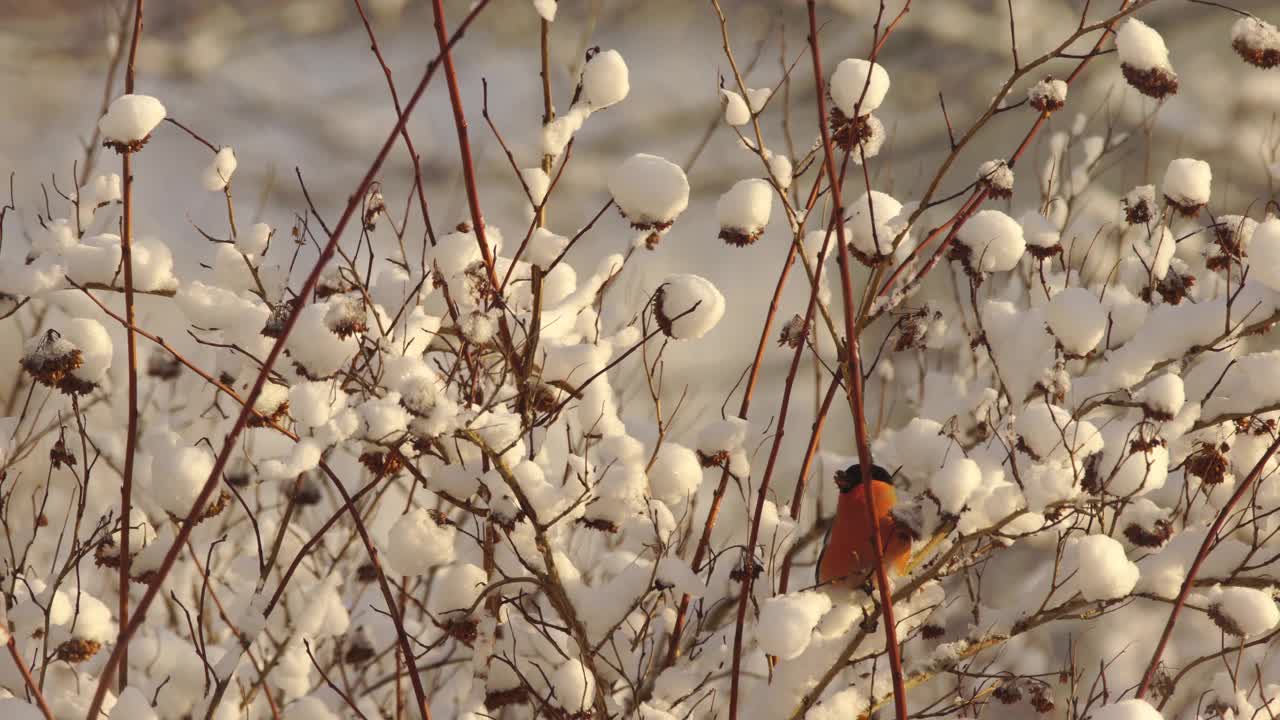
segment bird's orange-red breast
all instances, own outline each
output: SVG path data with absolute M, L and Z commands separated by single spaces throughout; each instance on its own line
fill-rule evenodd
M 862 485 L 861 467 L 856 464 L 835 475 L 840 492 L 835 518 L 818 564 L 818 581 L 820 585 L 837 584 L 855 588 L 863 585 L 875 572 L 875 554 L 866 505 L 866 492 Z M 911 546 L 910 533 L 891 514 L 897 497 L 889 473 L 879 465 L 873 465 L 871 474 L 879 534 L 883 550 L 886 570 L 899 575 L 905 574 Z

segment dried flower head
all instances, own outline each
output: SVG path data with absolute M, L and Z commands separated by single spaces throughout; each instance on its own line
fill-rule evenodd
M 295 300 L 287 300 L 276 305 L 272 306 L 269 316 L 260 333 L 263 337 L 278 338 L 282 336 L 288 319 L 293 311 Z
M 376 657 L 376 650 L 362 627 L 349 634 L 346 640 L 343 661 L 353 665 L 363 665 Z
M 1123 76 L 1129 84 L 1143 94 L 1156 99 L 1161 99 L 1177 93 L 1179 86 L 1178 75 L 1170 69 L 1158 67 L 1140 69 L 1123 62 L 1121 66 Z
M 368 332 L 368 326 L 366 309 L 362 298 L 348 295 L 344 295 L 334 299 L 331 303 L 324 319 L 326 327 L 338 337 L 345 339 L 357 334 L 362 334 Z
M 829 122 L 832 140 L 840 149 L 851 152 L 851 160 L 861 163 L 863 155 L 868 159 L 877 156 L 885 140 L 885 130 L 882 122 L 874 114 L 868 114 L 852 119 L 848 118 L 836 107 L 831 107 Z
M 1245 62 L 1260 68 L 1272 68 L 1280 65 L 1280 30 L 1274 25 L 1255 17 L 1250 16 L 1239 19 L 1232 27 L 1232 46 Z
M 376 221 L 378 217 L 386 213 L 386 207 L 385 200 L 382 193 L 380 184 L 374 183 L 365 198 L 363 214 L 362 213 L 363 226 L 366 231 L 373 231 L 376 227 Z
M 71 376 L 71 372 L 81 367 L 84 361 L 82 351 L 51 328 L 44 333 L 29 340 L 25 345 L 20 365 L 36 381 L 49 387 L 62 387 Z
M 1031 106 L 1036 110 L 1043 113 L 1051 113 L 1061 109 L 1065 106 L 1068 89 L 1067 82 L 1047 75 L 1043 80 L 1039 81 L 1028 90 L 1028 99 Z
M 991 197 L 999 199 L 1007 199 L 1012 197 L 1014 182 L 1014 173 L 1005 160 L 1001 159 L 984 161 L 979 167 L 977 177 L 979 187 L 984 188 Z
M 1156 519 L 1150 528 L 1135 522 L 1125 527 L 1124 532 L 1125 537 L 1135 546 L 1147 548 L 1160 548 L 1171 538 L 1173 531 L 1173 525 L 1166 519 Z
M 400 456 L 394 453 L 371 449 L 364 452 L 359 456 L 359 462 L 372 472 L 390 477 L 399 472 L 403 467 Z
M 1151 221 L 1154 215 L 1153 209 L 1155 204 L 1155 189 L 1153 185 L 1142 185 L 1132 189 L 1121 199 L 1126 222 L 1131 225 L 1144 225 Z
M 71 638 L 57 647 L 55 653 L 57 659 L 72 664 L 79 664 L 92 658 L 102 647 L 101 642 L 79 638 Z
M 148 357 L 147 375 L 160 380 L 174 380 L 181 375 L 183 368 L 182 364 L 175 358 L 167 353 L 154 352 Z
M 1188 474 L 1198 478 L 1206 484 L 1215 485 L 1222 483 L 1230 463 L 1224 453 L 1227 448 L 1212 443 L 1200 442 L 1196 450 L 1187 457 L 1185 463 L 1185 469 Z
M 783 325 L 778 342 L 779 347 L 785 346 L 793 348 L 798 348 L 804 343 L 808 333 L 808 327 L 804 320 L 800 315 L 796 314 Z

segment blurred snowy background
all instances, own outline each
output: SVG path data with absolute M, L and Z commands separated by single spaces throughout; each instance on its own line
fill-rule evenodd
M 690 172 L 692 203 L 657 251 L 630 269 L 618 287 L 639 296 L 672 269 L 706 275 L 723 289 L 730 309 L 708 345 L 668 350 L 669 368 L 698 389 L 695 409 L 715 412 L 749 360 L 789 237 L 780 211 L 756 246 L 733 250 L 717 240 L 713 201 L 737 179 L 761 174 L 757 160 L 741 149 L 720 118 L 719 77 L 728 70 L 711 4 L 692 0 L 561 0 L 551 35 L 553 93 L 565 109 L 586 47 L 619 49 L 630 67 L 631 96 L 594 119 L 577 136 L 573 156 L 549 209 L 551 230 L 570 236 L 609 198 L 604 181 L 609 170 L 633 152 L 651 152 L 684 164 L 712 125 L 715 133 Z M 158 0 L 148 3 L 137 90 L 160 97 L 172 115 L 219 145 L 233 145 L 240 164 L 233 184 L 241 222 L 265 221 L 286 230 L 306 207 L 294 171 L 300 169 L 322 214 L 333 220 L 395 120 L 386 86 L 350 0 Z M 126 0 L 6 0 L 0 39 L 0 172 L 13 174 L 20 213 L 10 232 L 32 227 L 43 201 L 41 183 L 70 189 L 73 169 L 96 122 Z M 1214 162 L 1214 213 L 1244 212 L 1253 198 L 1272 196 L 1280 83 L 1265 71 L 1243 66 L 1230 48 L 1231 12 L 1181 0 L 1164 0 L 1139 14 L 1167 40 L 1183 85 L 1149 125 L 1153 146 Z M 894 80 L 881 111 L 890 139 L 872 167 L 874 185 L 906 201 L 921 193 L 949 146 L 937 95 L 943 91 L 953 124 L 967 128 L 1012 70 L 1007 0 L 918 2 L 880 59 Z M 463 41 L 456 56 L 482 178 L 481 199 L 488 220 L 518 238 L 525 228 L 519 184 L 481 115 L 481 79 L 487 79 L 494 118 L 522 165 L 534 165 L 541 117 L 538 18 L 529 0 L 493 0 Z M 200 186 L 209 151 L 167 125 L 136 160 L 138 232 L 164 236 L 188 273 L 212 253 L 195 226 L 225 235 L 225 200 Z M 725 0 L 731 37 L 741 67 L 759 56 L 746 80 L 751 87 L 773 86 L 806 46 L 802 0 Z M 443 79 L 438 77 L 409 127 L 419 150 L 435 226 L 446 229 L 466 216 L 454 130 Z M 436 49 L 428 4 L 417 0 L 366 0 L 380 44 L 404 96 Z M 1068 130 L 1079 113 L 1089 114 L 1089 132 L 1106 132 L 1108 98 L 1119 129 L 1138 129 L 1153 106 L 1125 86 L 1113 55 L 1097 60 L 1071 92 L 1070 111 L 1054 115 L 1050 130 Z M 1019 48 L 1023 61 L 1053 48 L 1076 27 L 1083 0 L 1013 0 Z M 836 0 L 824 8 L 823 47 L 828 69 L 845 57 L 866 57 L 876 5 L 870 0 Z M 940 189 L 946 195 L 968 184 L 981 161 L 1007 155 L 1031 123 L 1030 111 L 1000 114 L 961 157 Z M 1158 181 L 1169 156 L 1148 157 L 1140 140 L 1110 159 L 1104 193 L 1121 194 L 1136 184 Z M 816 137 L 810 60 L 804 55 L 797 66 L 790 94 L 792 139 L 801 155 Z M 610 211 L 571 256 L 580 272 L 590 272 L 597 258 L 624 249 L 634 234 Z M 406 152 L 397 145 L 381 177 L 390 207 L 400 216 L 413 174 Z M 787 149 L 781 111 L 770 111 L 762 123 L 774 149 Z M 790 286 L 782 318 L 803 308 L 804 282 Z M 1022 183 L 1012 206 L 1018 211 L 1037 201 L 1034 183 Z M 781 377 L 791 353 L 769 353 L 766 377 Z M 462 19 L 468 2 L 445 2 L 452 27 Z M 1041 139 L 1025 169 L 1039 169 L 1048 153 Z M 1117 2 L 1094 3 L 1091 19 L 1113 10 Z M 1037 71 L 1014 88 L 1014 99 L 1042 75 Z M 1237 8 L 1264 12 L 1269 0 L 1237 4 Z M 1072 67 L 1064 61 L 1043 69 L 1064 77 Z M 830 445 L 845 445 L 839 429 L 828 434 Z

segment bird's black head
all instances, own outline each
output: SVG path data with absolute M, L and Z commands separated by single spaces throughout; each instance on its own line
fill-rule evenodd
M 862 482 L 862 472 L 860 464 L 854 464 L 843 470 L 837 470 L 835 474 L 835 481 L 841 493 L 847 493 L 860 486 Z M 892 482 L 890 473 L 879 465 L 872 464 L 870 473 L 872 480 L 888 484 Z

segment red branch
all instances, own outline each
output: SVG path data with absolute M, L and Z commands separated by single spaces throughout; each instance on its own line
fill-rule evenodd
M 819 126 L 823 142 L 824 166 L 831 189 L 838 245 L 838 262 L 841 277 L 846 341 L 844 369 L 846 378 L 846 389 L 854 419 L 855 434 L 866 499 L 868 531 L 871 536 L 888 659 L 893 682 L 896 714 L 898 720 L 907 719 L 906 691 L 897 639 L 893 603 L 886 570 L 871 476 L 872 462 L 863 407 L 863 386 L 850 266 L 850 257 L 845 237 L 840 181 L 837 175 L 827 119 L 825 85 L 817 29 L 815 0 L 807 0 L 811 52 L 813 63 Z
M 26 664 L 17 649 L 15 638 L 10 634 L 7 646 L 13 662 L 20 672 L 24 682 L 34 698 L 39 709 L 47 720 L 56 720 L 43 695 L 38 684 L 34 680 Z

